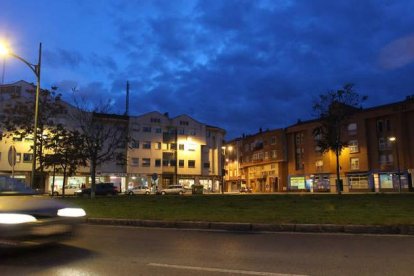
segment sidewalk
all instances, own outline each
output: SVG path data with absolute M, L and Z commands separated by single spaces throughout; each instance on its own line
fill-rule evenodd
M 238 223 L 216 222 L 190 221 L 172 221 L 150 220 L 117 219 L 105 218 L 89 218 L 85 221 L 90 224 L 107 225 L 118 225 L 144 227 L 170 228 L 185 229 L 216 230 L 248 232 L 294 232 L 317 233 L 338 233 L 361 234 L 386 234 L 409 235 L 414 235 L 414 225 L 398 225 L 392 226 L 370 225 L 345 225 L 323 224 L 272 224 L 250 223 Z

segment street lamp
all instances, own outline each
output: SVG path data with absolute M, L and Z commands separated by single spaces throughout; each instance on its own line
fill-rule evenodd
M 34 124 L 33 153 L 32 168 L 31 187 L 34 188 L 35 171 L 36 167 L 37 143 L 38 115 L 39 111 L 39 106 L 40 84 L 41 62 L 42 43 L 39 43 L 38 62 L 37 64 L 31 64 L 26 60 L 19 56 L 11 52 L 8 48 L 3 45 L 0 45 L 0 55 L 9 55 L 16 58 L 24 63 L 32 70 L 36 77 L 37 82 L 35 99 Z
M 389 141 L 395 144 L 396 155 L 397 161 L 398 178 L 399 188 L 399 193 L 401 193 L 401 175 L 400 171 L 399 154 L 397 138 L 393 136 L 394 137 L 389 137 Z

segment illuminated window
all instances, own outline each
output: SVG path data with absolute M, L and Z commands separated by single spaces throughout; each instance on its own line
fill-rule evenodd
M 323 160 L 318 160 L 315 162 L 316 170 L 318 171 L 322 171 L 323 169 Z
M 359 158 L 350 158 L 350 169 L 353 170 L 359 170 Z
M 187 145 L 188 151 L 195 151 L 196 149 L 196 144 L 190 143 L 188 144 Z
M 157 142 L 153 143 L 155 144 L 155 149 L 160 150 L 162 146 L 161 142 Z
M 348 144 L 350 152 L 351 153 L 355 153 L 359 152 L 359 150 L 358 141 L 356 140 L 351 140 L 351 142 L 350 140 Z

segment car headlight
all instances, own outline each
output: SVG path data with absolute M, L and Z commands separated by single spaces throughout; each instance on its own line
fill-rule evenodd
M 0 214 L 0 224 L 17 224 L 33 222 L 37 221 L 38 220 L 34 217 L 30 215 L 24 214 L 4 213 L 2 214 Z
M 82 217 L 86 215 L 86 212 L 81 208 L 62 208 L 64 209 L 59 209 L 57 215 L 63 217 Z

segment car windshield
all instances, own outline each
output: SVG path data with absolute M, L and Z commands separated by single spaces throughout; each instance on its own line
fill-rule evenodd
M 15 179 L 5 176 L 0 176 L 0 195 L 10 195 L 31 194 L 35 194 L 35 191 L 30 188 L 26 186 L 27 185 L 19 180 Z

